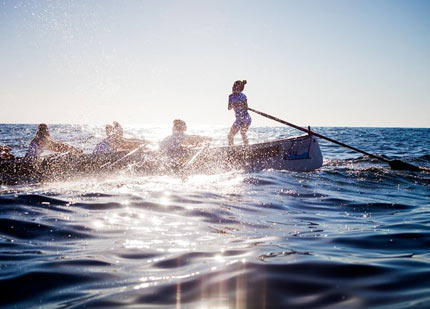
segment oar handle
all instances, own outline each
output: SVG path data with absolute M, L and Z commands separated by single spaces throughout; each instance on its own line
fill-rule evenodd
M 384 158 L 367 152 L 354 147 L 343 143 L 320 134 L 288 122 L 275 117 L 270 115 L 256 110 L 252 108 L 248 107 L 247 109 L 253 112 L 265 117 L 281 123 L 299 130 L 317 137 L 324 139 L 333 143 L 350 149 L 355 151 L 366 155 L 388 163 L 391 161 L 389 160 Z
M 125 155 L 112 163 L 110 162 L 108 162 L 100 166 L 100 169 L 102 169 L 106 167 L 107 165 L 110 169 L 111 168 L 123 160 L 127 158 L 143 148 L 146 147 L 146 144 L 142 144 L 142 145 L 136 148 Z

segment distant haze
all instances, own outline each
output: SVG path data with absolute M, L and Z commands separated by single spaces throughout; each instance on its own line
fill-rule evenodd
M 300 125 L 323 126 L 361 126 L 430 127 L 430 1 L 280 1 L 168 1 L 6 1 L 0 2 L 0 123 L 78 123 L 101 124 L 115 120 L 128 124 L 170 124 L 173 118 L 183 118 L 190 126 L 203 124 L 231 126 L 235 114 L 227 109 L 227 99 L 234 81 L 241 78 L 248 81 L 244 91 L 251 107 Z M 253 126 L 279 125 L 258 115 L 253 115 Z

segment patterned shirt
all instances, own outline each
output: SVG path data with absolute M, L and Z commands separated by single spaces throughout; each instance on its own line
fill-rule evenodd
M 247 100 L 247 98 L 245 94 L 241 93 L 233 93 L 229 95 L 229 104 L 233 109 L 235 111 L 236 121 L 234 122 L 234 126 L 239 127 L 239 128 L 249 126 L 251 123 L 251 118 L 249 114 L 247 109 L 244 106 Z

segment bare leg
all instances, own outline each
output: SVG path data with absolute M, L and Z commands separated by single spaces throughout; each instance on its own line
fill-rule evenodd
M 234 126 L 232 126 L 228 135 L 228 144 L 229 146 L 233 146 L 234 144 L 234 137 L 238 132 L 239 130 L 240 129 Z
M 248 139 L 247 134 L 246 134 L 249 127 L 244 127 L 240 129 L 241 137 L 242 135 L 243 143 L 244 145 L 248 145 L 249 143 Z

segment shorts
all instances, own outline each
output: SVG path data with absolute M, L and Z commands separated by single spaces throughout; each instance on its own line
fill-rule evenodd
M 236 119 L 233 125 L 236 128 L 240 129 L 249 127 L 251 123 L 251 118 L 249 115 L 249 114 L 241 117 L 236 117 Z

